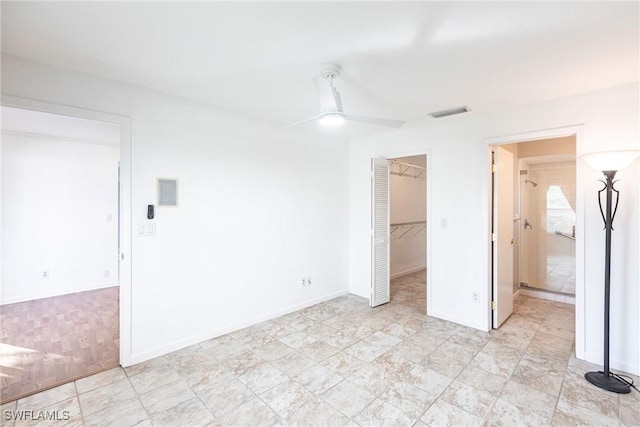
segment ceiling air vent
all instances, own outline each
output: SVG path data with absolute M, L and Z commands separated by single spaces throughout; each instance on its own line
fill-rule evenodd
M 429 115 L 435 118 L 440 118 L 458 114 L 469 112 L 470 110 L 468 107 L 464 106 L 460 107 L 458 107 L 444 110 L 431 113 Z

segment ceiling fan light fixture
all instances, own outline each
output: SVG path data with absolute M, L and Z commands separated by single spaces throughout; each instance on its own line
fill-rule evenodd
M 342 125 L 345 121 L 343 114 L 339 112 L 331 112 L 322 114 L 319 118 L 319 123 L 323 126 L 338 126 Z

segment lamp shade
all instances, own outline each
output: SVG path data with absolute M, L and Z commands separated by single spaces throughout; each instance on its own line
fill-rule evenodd
M 578 156 L 581 158 L 594 169 L 601 171 L 618 171 L 623 169 L 630 165 L 634 160 L 640 156 L 640 150 L 618 150 L 616 151 L 608 151 L 589 153 Z

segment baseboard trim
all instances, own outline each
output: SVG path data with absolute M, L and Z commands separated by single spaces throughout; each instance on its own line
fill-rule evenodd
M 279 309 L 263 315 L 250 318 L 217 328 L 207 332 L 189 337 L 131 355 L 129 364 L 122 366 L 131 366 L 181 349 L 196 344 L 254 325 L 274 318 L 300 310 L 335 298 L 348 294 L 348 290 L 342 290 L 319 297 L 303 301 L 303 302 Z
M 450 315 L 439 312 L 430 312 L 429 315 L 440 319 L 448 321 L 465 326 L 479 330 L 485 332 L 489 332 L 489 330 L 475 324 L 470 323 L 465 319 L 458 318 L 454 316 L 450 316 Z
M 610 358 L 610 369 L 618 374 L 619 371 L 623 371 L 620 373 L 626 373 L 634 375 L 640 375 L 640 366 L 636 363 Z M 602 353 L 597 354 L 592 352 L 584 352 L 584 360 L 588 362 L 597 364 L 602 366 L 604 357 Z
M 78 293 L 88 291 L 101 289 L 119 286 L 119 282 L 114 282 L 106 283 L 89 286 L 84 286 L 80 288 L 74 289 L 68 289 L 61 291 L 40 294 L 27 296 L 22 296 L 11 298 L 4 300 L 0 300 L 0 305 L 4 305 L 17 303 L 40 299 L 42 299 Z
M 426 269 L 426 264 L 422 265 L 398 272 L 390 275 L 390 280 L 392 280 L 402 276 L 417 272 Z
M 514 293 L 513 296 L 514 298 L 520 295 L 521 291 L 522 290 L 518 288 Z

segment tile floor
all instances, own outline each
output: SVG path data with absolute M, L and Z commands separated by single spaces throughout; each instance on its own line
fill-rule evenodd
M 599 390 L 583 380 L 584 372 L 598 367 L 573 358 L 573 305 L 519 296 L 514 303 L 515 312 L 500 330 L 485 333 L 424 315 L 424 272 L 396 279 L 393 285 L 392 302 L 373 310 L 363 298 L 345 296 L 124 369 L 117 368 L 1 406 L 3 410 L 68 410 L 68 425 L 106 426 L 269 425 L 337 426 L 342 425 L 480 425 L 497 426 L 638 425 L 640 418 L 640 393 L 619 395 Z M 14 425 L 3 416 L 2 425 Z

